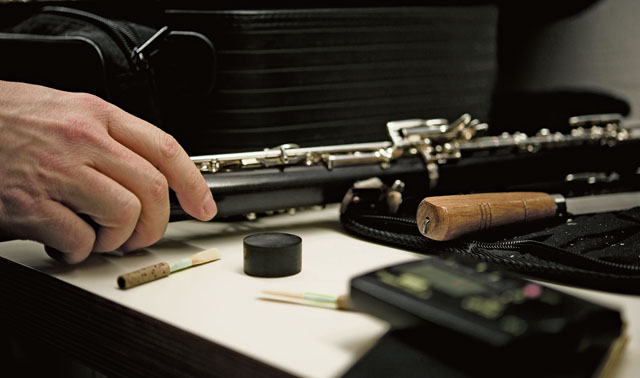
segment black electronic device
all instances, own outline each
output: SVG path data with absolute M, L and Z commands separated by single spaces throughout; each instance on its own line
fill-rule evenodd
M 494 376 L 571 376 L 590 377 L 602 371 L 611 354 L 619 355 L 612 346 L 623 347 L 623 324 L 619 311 L 587 301 L 540 284 L 520 278 L 507 272 L 495 270 L 485 263 L 458 258 L 454 260 L 432 257 L 426 259 L 385 267 L 351 279 L 350 301 L 353 308 L 370 313 L 389 322 L 403 343 L 461 371 L 466 371 L 466 377 L 490 373 Z

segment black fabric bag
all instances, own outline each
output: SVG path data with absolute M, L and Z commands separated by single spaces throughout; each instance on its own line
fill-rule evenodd
M 215 70 L 215 55 L 213 46 L 207 37 L 191 31 L 172 31 L 165 27 L 158 29 L 123 20 L 113 20 L 93 13 L 66 7 L 46 6 L 31 16 L 0 34 L 0 48 L 6 58 L 0 61 L 0 79 L 50 86 L 62 90 L 93 93 L 133 114 L 161 126 L 166 116 L 166 104 L 179 99 L 183 101 L 208 94 L 212 90 Z

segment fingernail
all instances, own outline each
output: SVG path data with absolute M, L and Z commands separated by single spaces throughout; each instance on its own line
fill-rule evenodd
M 212 195 L 210 191 L 205 195 L 205 197 L 203 207 L 204 212 L 206 217 L 211 218 L 212 218 L 216 215 L 217 211 L 217 207 Z

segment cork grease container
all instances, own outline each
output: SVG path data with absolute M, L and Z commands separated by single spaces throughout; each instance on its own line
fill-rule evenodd
M 301 270 L 302 263 L 301 259 L 302 239 L 298 236 L 286 233 L 270 232 L 248 235 L 243 241 L 244 255 L 244 272 L 249 275 L 259 277 L 281 277 L 293 275 L 299 273 Z

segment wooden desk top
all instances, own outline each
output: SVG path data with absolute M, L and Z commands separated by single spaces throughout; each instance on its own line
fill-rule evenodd
M 184 221 L 170 224 L 163 240 L 143 251 L 125 256 L 97 255 L 77 266 L 63 266 L 47 258 L 41 245 L 25 241 L 0 242 L 0 277 L 3 320 L 16 324 L 26 335 L 43 339 L 107 374 L 133 376 L 272 376 L 339 377 L 389 329 L 385 323 L 365 314 L 259 300 L 261 290 L 310 291 L 336 295 L 347 293 L 349 278 L 378 267 L 423 257 L 413 253 L 363 241 L 345 233 L 340 226 L 337 206 L 330 206 L 326 209 L 300 212 L 294 216 L 278 215 L 249 222 L 210 222 Z M 242 239 L 247 235 L 265 231 L 289 232 L 302 237 L 302 272 L 296 275 L 282 278 L 256 278 L 244 274 Z M 620 308 L 627 321 L 630 340 L 615 377 L 624 378 L 636 377 L 640 364 L 640 297 L 613 294 L 569 288 L 560 289 Z M 168 277 L 127 290 L 119 290 L 115 281 L 118 275 L 162 261 L 174 261 L 206 248 L 219 248 L 221 260 L 173 274 Z

